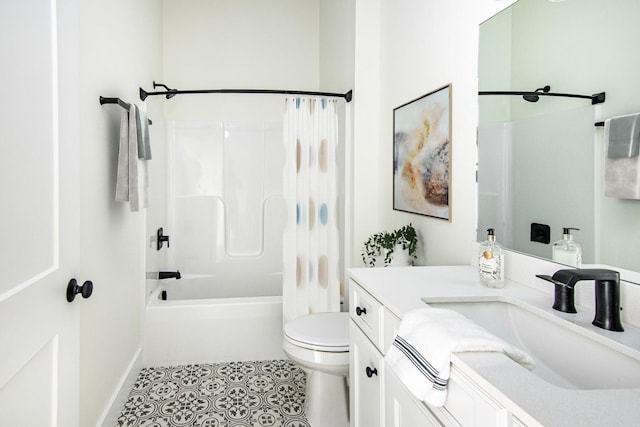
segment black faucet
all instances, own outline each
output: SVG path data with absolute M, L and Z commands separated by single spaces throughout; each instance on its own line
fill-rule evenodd
M 174 272 L 170 271 L 159 271 L 158 274 L 158 279 L 165 279 L 170 278 L 181 279 L 181 274 L 178 270 Z
M 555 291 L 553 309 L 568 313 L 577 313 L 574 302 L 574 288 L 577 282 L 585 280 L 595 280 L 595 316 L 592 324 L 603 329 L 620 332 L 624 331 L 620 318 L 620 287 L 619 272 L 605 269 L 564 269 L 558 271 L 551 276 L 545 275 L 537 275 L 535 276 L 555 284 Z

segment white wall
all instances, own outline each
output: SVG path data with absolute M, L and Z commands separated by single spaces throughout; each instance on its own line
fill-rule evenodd
M 355 8 L 354 65 L 354 89 L 353 116 L 354 130 L 351 187 L 351 205 L 350 220 L 352 224 L 350 237 L 351 255 L 349 265 L 362 265 L 360 251 L 366 238 L 379 230 L 378 200 L 379 196 L 378 180 L 379 134 L 380 74 L 380 0 L 356 0 Z
M 354 45 L 355 29 L 354 25 L 355 13 L 355 0 L 320 0 L 319 5 L 319 86 L 323 91 L 343 93 L 353 89 L 354 79 Z
M 163 0 L 163 83 L 177 89 L 207 89 L 236 88 L 317 90 L 319 83 L 319 0 L 296 1 L 288 0 L 269 2 L 250 0 Z M 169 100 L 156 101 L 164 106 L 167 119 L 180 120 L 261 120 L 272 121 L 281 120 L 283 112 L 282 96 L 276 95 L 181 95 Z
M 375 2 L 358 1 L 356 9 L 356 86 L 363 89 L 356 92 L 357 101 L 355 130 L 354 203 L 354 238 L 353 259 L 357 259 L 363 241 L 370 234 L 380 229 L 391 229 L 411 222 L 419 229 L 425 244 L 423 264 L 465 264 L 469 261 L 475 234 L 476 204 L 475 169 L 476 155 L 478 36 L 479 23 L 513 1 L 469 0 L 452 2 L 445 0 L 416 1 L 412 0 L 380 0 L 380 9 L 376 10 Z M 392 109 L 398 106 L 452 82 L 452 119 L 451 222 L 391 210 L 392 209 Z M 376 40 L 375 28 L 370 30 L 371 38 L 358 37 L 366 30 L 365 14 L 371 15 L 373 23 L 380 16 L 379 46 L 375 48 Z M 368 102 L 371 95 L 371 108 L 361 114 L 357 111 L 363 98 Z M 379 108 L 375 108 L 377 91 L 380 91 Z M 377 71 L 375 64 L 379 64 L 379 81 L 375 78 Z
M 142 294 L 144 255 L 143 249 L 145 213 L 130 213 L 127 205 L 114 202 L 117 149 L 120 108 L 114 105 L 99 106 L 99 96 L 119 97 L 128 102 L 139 102 L 138 87 L 160 77 L 161 6 L 158 0 L 130 1 L 80 1 L 80 82 L 80 97 L 78 104 L 80 114 L 81 238 L 81 277 L 94 281 L 94 293 L 90 299 L 81 301 L 80 361 L 80 426 L 96 425 L 124 373 L 140 347 L 141 337 Z M 161 123 L 160 112 L 150 106 L 150 117 Z M 151 169 L 156 167 L 152 159 Z
M 345 93 L 354 88 L 355 40 L 355 0 L 321 0 L 319 11 L 319 45 L 320 87 L 322 91 Z M 346 255 L 351 253 L 351 240 L 346 237 L 351 235 L 350 231 L 351 223 L 345 214 L 350 208 L 351 194 L 348 179 L 351 175 L 351 144 L 353 132 L 353 120 L 346 124 L 346 116 L 351 117 L 353 110 L 353 103 L 338 102 L 339 126 L 339 138 L 343 143 L 339 145 L 338 164 L 338 182 L 346 184 L 339 189 L 339 199 L 341 240 L 342 244 L 340 248 L 341 272 L 350 262 Z M 341 283 L 341 295 L 346 298 L 349 294 L 346 290 L 347 277 L 346 270 Z M 349 304 L 343 304 L 343 308 L 347 308 Z

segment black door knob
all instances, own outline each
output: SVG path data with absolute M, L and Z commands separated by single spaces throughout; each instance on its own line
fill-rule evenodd
M 378 376 L 377 375 L 377 370 L 376 368 L 372 368 L 367 366 L 365 372 L 366 370 L 366 373 L 367 377 L 371 378 L 374 375 Z
M 362 308 L 358 306 L 356 308 L 356 313 L 359 317 L 360 316 L 367 313 L 366 308 Z
M 66 298 L 68 302 L 73 302 L 77 294 L 81 294 L 84 299 L 88 298 L 92 295 L 93 289 L 93 283 L 90 281 L 85 281 L 82 286 L 79 286 L 75 278 L 72 278 L 69 282 L 66 291 Z

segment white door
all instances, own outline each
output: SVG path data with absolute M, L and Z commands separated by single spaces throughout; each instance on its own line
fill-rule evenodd
M 66 299 L 67 282 L 78 272 L 78 243 L 77 126 L 77 29 L 75 0 L 0 0 L 0 190 L 0 426 L 50 426 L 73 427 L 78 425 L 78 306 L 83 298 L 69 304 Z

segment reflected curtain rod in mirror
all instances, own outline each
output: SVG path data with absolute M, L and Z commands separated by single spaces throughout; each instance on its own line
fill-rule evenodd
M 575 98 L 590 99 L 592 105 L 600 104 L 605 102 L 605 92 L 602 92 L 591 95 L 580 95 L 576 94 L 560 93 L 537 91 L 532 92 L 530 91 L 479 91 L 477 95 L 506 95 L 527 96 L 531 97 L 540 96 L 565 97 L 570 98 Z

